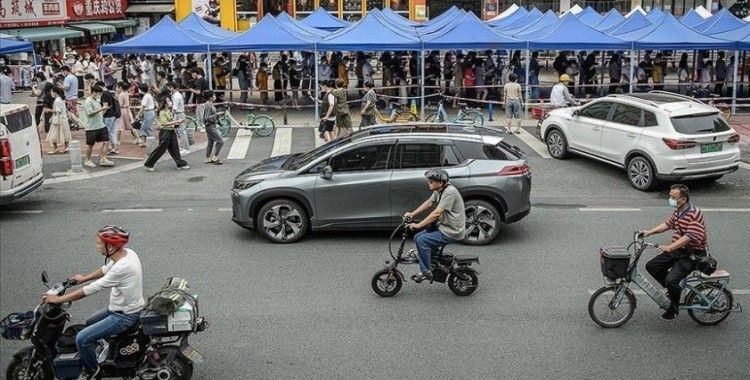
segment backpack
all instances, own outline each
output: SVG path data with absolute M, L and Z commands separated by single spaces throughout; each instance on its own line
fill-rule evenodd
M 335 99 L 334 110 L 337 116 L 349 114 L 349 109 L 347 101 L 347 93 L 346 89 L 337 89 L 333 91 L 334 99 Z

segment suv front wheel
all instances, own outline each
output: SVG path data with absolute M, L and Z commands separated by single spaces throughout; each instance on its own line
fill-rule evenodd
M 552 157 L 556 159 L 563 159 L 568 157 L 568 147 L 566 138 L 562 132 L 558 129 L 552 129 L 547 135 L 545 141 L 549 152 Z
M 488 244 L 495 239 L 499 232 L 500 226 L 502 222 L 501 216 L 497 208 L 490 203 L 482 200 L 469 200 L 465 202 L 466 228 L 466 236 L 462 243 L 469 245 L 484 245 Z
M 275 243 L 292 243 L 300 240 L 307 232 L 309 228 L 309 222 L 307 214 L 304 208 L 295 201 L 284 199 L 278 199 L 267 203 L 259 210 L 256 226 L 257 229 L 262 236 Z
M 626 168 L 629 181 L 633 187 L 641 191 L 648 191 L 655 187 L 657 181 L 655 177 L 655 171 L 653 166 L 648 159 L 642 156 L 635 156 L 629 160 Z

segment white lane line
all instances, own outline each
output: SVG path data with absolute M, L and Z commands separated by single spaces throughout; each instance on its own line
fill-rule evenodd
M 750 164 L 744 162 L 740 162 L 739 164 L 740 168 L 742 168 L 746 170 L 750 170 Z
M 710 212 L 741 212 L 739 213 L 746 212 L 750 212 L 750 208 L 700 208 L 701 211 Z
M 293 130 L 290 128 L 285 129 L 277 129 L 275 135 L 273 148 L 271 153 L 271 157 L 288 154 L 291 152 L 292 134 Z
M 325 144 L 325 141 L 319 137 L 319 133 L 317 129 L 315 128 L 312 129 L 314 142 L 315 144 L 315 148 L 319 147 Z
M 516 135 L 518 138 L 531 148 L 538 154 L 542 157 L 548 159 L 552 158 L 548 152 L 546 145 L 537 138 L 530 133 L 525 130 L 526 129 L 520 128 L 520 134 Z
M 156 212 L 161 212 L 164 210 L 160 208 L 134 208 L 132 209 L 106 209 L 102 210 L 102 213 L 135 213 Z
M 4 211 L 0 211 L 0 213 L 17 214 L 40 214 L 44 211 L 42 210 L 2 210 Z
M 587 212 L 638 212 L 643 211 L 639 208 L 603 208 L 587 207 L 583 207 L 585 208 L 581 208 L 577 209 L 580 211 Z
M 238 129 L 236 136 L 233 142 L 227 157 L 228 160 L 239 160 L 244 159 L 248 151 L 250 144 L 253 132 L 252 130 Z
M 232 208 L 218 208 L 217 211 L 222 212 L 228 212 L 233 211 Z
M 730 289 L 734 296 L 735 295 L 750 295 L 750 289 Z M 641 290 L 637 289 L 631 289 L 635 295 L 645 295 L 645 292 Z M 589 295 L 593 295 L 597 290 L 589 289 L 588 292 Z

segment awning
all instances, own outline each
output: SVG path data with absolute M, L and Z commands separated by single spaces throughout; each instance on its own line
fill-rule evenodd
M 175 8 L 175 4 L 130 4 L 124 13 L 151 13 L 166 14 L 174 12 Z
M 56 40 L 66 38 L 75 38 L 84 36 L 83 32 L 79 30 L 75 30 L 61 27 L 37 27 L 33 28 L 13 29 L 3 30 L 3 33 L 15 36 L 21 39 L 33 42 L 38 41 Z
M 136 20 L 132 19 L 123 19 L 119 20 L 106 20 L 98 21 L 98 23 L 107 24 L 114 26 L 116 28 L 124 28 L 136 26 L 138 23 Z
M 69 24 L 68 27 L 79 30 L 88 31 L 92 35 L 98 35 L 112 33 L 116 33 L 116 28 L 112 25 L 101 23 L 82 23 L 78 24 Z

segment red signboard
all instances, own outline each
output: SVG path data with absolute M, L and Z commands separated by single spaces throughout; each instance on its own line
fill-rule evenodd
M 17 28 L 64 24 L 67 18 L 66 0 L 0 0 L 0 28 Z
M 68 16 L 71 21 L 86 20 L 100 20 L 122 18 L 125 16 L 125 11 L 127 7 L 127 0 L 67 0 L 67 12 Z

